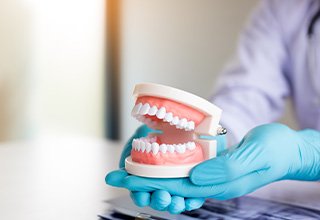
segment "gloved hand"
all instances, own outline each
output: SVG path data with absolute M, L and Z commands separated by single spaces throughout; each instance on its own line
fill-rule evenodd
M 151 192 L 139 191 L 131 190 L 130 195 L 135 204 L 140 207 L 149 206 L 157 210 L 163 210 L 170 206 L 169 211 L 174 214 L 179 213 L 185 210 L 192 210 L 201 207 L 205 200 L 205 198 L 188 198 L 184 199 L 183 197 L 175 196 L 171 196 L 168 191 L 160 190 L 155 190 Z M 124 177 L 128 176 L 127 172 L 123 169 L 125 165 L 125 158 L 129 156 L 131 151 L 133 139 L 142 137 L 147 136 L 149 132 L 155 131 L 144 125 L 139 127 L 135 133 L 128 141 L 125 145 L 120 159 L 119 164 L 120 169 L 110 173 L 106 176 L 106 180 L 107 184 L 118 187 L 124 187 L 122 182 Z
M 302 180 L 320 180 L 320 133 L 313 130 L 305 130 L 297 132 L 281 124 L 270 124 L 253 128 L 234 149 L 223 155 L 213 159 L 204 162 L 194 168 L 190 174 L 190 178 L 161 179 L 153 178 L 145 178 L 129 175 L 124 171 L 114 171 L 107 176 L 106 181 L 111 185 L 128 188 L 129 190 L 141 193 L 146 192 L 155 192 L 159 191 L 167 196 L 172 195 L 163 206 L 171 212 L 176 213 L 183 211 L 187 205 L 182 203 L 183 197 L 190 198 L 212 198 L 224 200 L 244 195 L 272 182 L 285 179 Z M 162 203 L 161 196 L 157 202 Z M 166 207 L 169 199 L 171 203 Z

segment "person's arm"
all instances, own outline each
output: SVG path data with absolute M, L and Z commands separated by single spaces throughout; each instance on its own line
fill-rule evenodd
M 288 71 L 286 67 L 288 64 L 286 47 L 285 42 L 285 34 L 281 24 L 279 13 L 279 5 L 276 1 L 264 0 L 254 12 L 248 24 L 240 36 L 238 47 L 234 59 L 223 72 L 218 80 L 217 86 L 211 101 L 223 109 L 223 112 L 221 124 L 229 130 L 231 144 L 235 144 L 239 142 L 246 133 L 252 128 L 258 125 L 276 121 L 281 115 L 283 111 L 285 98 L 289 96 L 290 90 L 288 81 L 285 75 Z

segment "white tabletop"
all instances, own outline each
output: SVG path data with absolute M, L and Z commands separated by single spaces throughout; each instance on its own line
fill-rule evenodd
M 103 212 L 106 206 L 102 201 L 119 195 L 123 195 L 126 191 L 113 188 L 106 185 L 104 181 L 106 173 L 112 169 L 116 169 L 121 149 L 121 143 L 85 138 L 47 138 L 42 140 L 34 141 L 23 143 L 12 143 L 0 145 L 0 219 L 6 219 L 10 220 L 21 219 L 33 220 L 44 219 L 97 219 L 97 214 Z
M 122 144 L 120 143 L 94 139 L 82 138 L 46 138 L 41 140 L 22 143 L 18 143 L 0 144 L 0 219 L 8 219 L 12 220 L 19 219 L 35 220 L 52 219 L 97 219 L 97 215 L 103 212 L 106 206 L 102 201 L 121 195 L 128 194 L 126 190 L 117 189 L 106 185 L 104 179 L 107 172 L 117 168 L 120 153 L 122 149 Z M 254 193 L 255 196 L 281 201 L 293 203 L 320 209 L 320 184 L 307 182 L 278 182 L 270 185 Z

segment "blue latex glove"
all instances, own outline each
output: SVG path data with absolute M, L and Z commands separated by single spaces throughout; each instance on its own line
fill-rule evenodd
M 156 190 L 151 192 L 139 191 L 131 190 L 130 196 L 134 202 L 137 206 L 142 207 L 149 206 L 156 210 L 163 210 L 168 209 L 169 212 L 174 213 L 179 213 L 185 210 L 190 211 L 201 207 L 205 200 L 205 198 L 185 198 L 177 196 L 171 196 L 169 192 L 162 190 Z M 119 187 L 124 187 L 122 183 L 123 178 L 128 175 L 124 170 L 125 162 L 125 158 L 129 156 L 131 151 L 133 139 L 147 136 L 150 131 L 154 132 L 155 131 L 144 125 L 139 127 L 132 137 L 128 140 L 124 147 L 119 164 L 120 170 L 115 171 L 107 175 L 106 182 L 111 185 Z M 221 149 L 221 147 L 218 148 Z
M 153 178 L 145 178 L 129 175 L 123 170 L 111 172 L 106 179 L 108 184 L 120 187 L 125 187 L 130 190 L 141 193 L 146 192 L 154 192 L 159 191 L 171 196 L 171 200 L 175 197 L 173 206 L 171 203 L 162 210 L 167 210 L 173 213 L 178 213 L 182 211 L 186 208 L 181 201 L 185 198 L 212 198 L 224 200 L 238 197 L 251 192 L 263 186 L 275 181 L 287 179 L 313 181 L 320 180 L 320 133 L 313 130 L 306 130 L 297 132 L 281 124 L 270 124 L 253 128 L 234 149 L 219 157 L 204 162 L 194 168 L 190 174 L 190 178 L 159 179 Z M 157 201 L 161 203 L 161 198 Z

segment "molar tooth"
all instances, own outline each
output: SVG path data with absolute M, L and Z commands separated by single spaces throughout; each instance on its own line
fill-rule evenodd
M 179 127 L 184 128 L 186 127 L 187 123 L 187 119 L 186 118 L 182 118 L 179 123 Z
M 197 147 L 196 146 L 195 142 L 188 142 L 187 145 L 187 149 L 192 150 L 193 150 Z
M 173 114 L 170 112 L 166 114 L 163 120 L 167 122 L 171 122 L 173 118 Z
M 146 115 L 148 112 L 150 108 L 150 105 L 147 103 L 145 103 L 141 108 L 139 112 L 140 115 Z
M 175 149 L 178 153 L 182 153 L 181 154 L 185 152 L 185 146 L 181 144 L 177 144 L 179 145 L 175 145 Z
M 156 114 L 157 118 L 162 119 L 164 118 L 166 113 L 166 109 L 163 107 L 161 107 L 157 112 Z
M 131 113 L 134 117 L 134 115 L 138 115 L 140 110 L 142 106 L 142 103 L 138 103 L 140 104 L 136 104 L 133 108 Z
M 159 144 L 155 142 L 156 143 L 152 143 L 151 148 L 152 146 L 152 152 L 155 156 L 159 151 Z
M 189 121 L 187 126 L 188 130 L 194 130 L 195 126 L 195 123 L 193 121 Z
M 146 153 L 149 153 L 151 150 L 151 144 L 150 143 L 146 143 Z
M 167 145 L 165 144 L 161 144 L 159 148 L 162 153 L 166 153 L 167 149 Z
M 155 106 L 152 106 L 149 110 L 148 114 L 151 116 L 157 115 L 156 114 L 158 110 L 159 109 Z
M 174 153 L 175 149 L 176 148 L 172 145 L 167 145 L 167 149 L 170 153 Z
M 185 144 L 178 144 L 177 149 L 178 149 L 177 152 L 182 154 L 185 153 L 186 148 Z
M 173 124 L 171 125 L 177 125 L 179 122 L 179 117 L 175 116 L 175 118 L 174 116 L 171 123 Z

